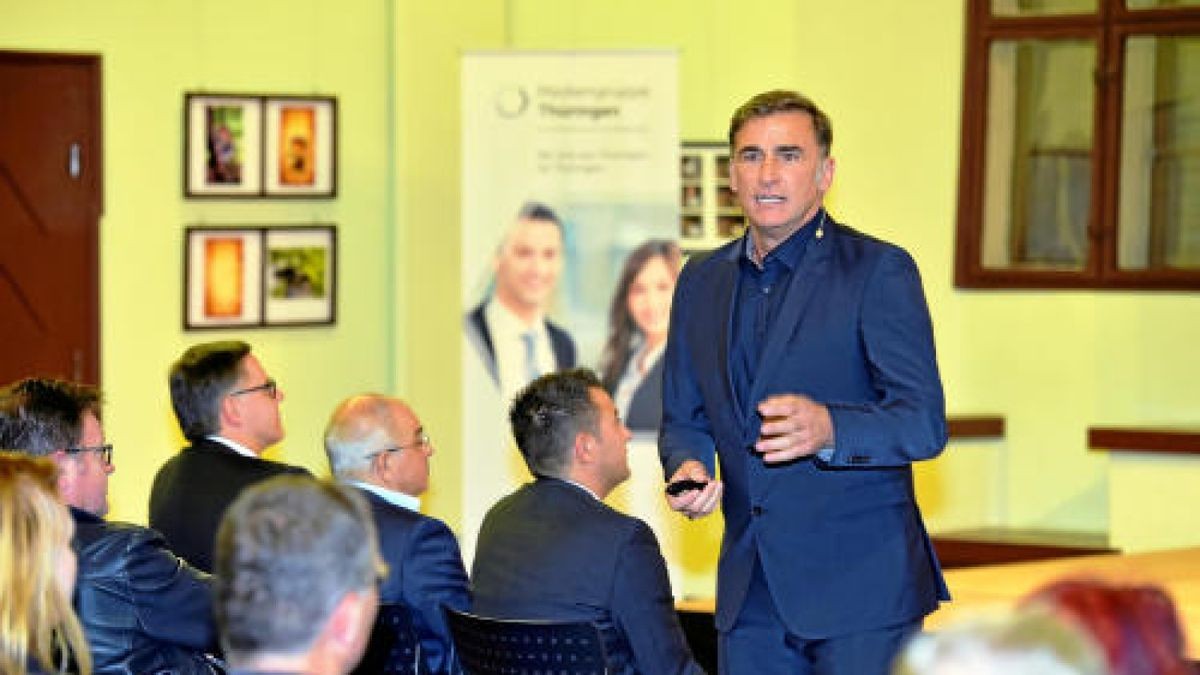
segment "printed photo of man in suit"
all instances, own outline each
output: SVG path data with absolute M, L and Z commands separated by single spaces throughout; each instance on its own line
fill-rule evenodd
M 562 223 L 557 214 L 545 204 L 529 202 L 521 208 L 514 223 L 509 227 L 497 249 L 493 263 L 494 293 L 470 311 L 465 318 L 465 329 L 469 340 L 505 401 L 509 401 L 520 388 L 542 374 L 573 367 L 576 362 L 576 346 L 567 331 L 550 321 L 545 316 L 561 276 L 564 256 Z
M 660 454 L 669 483 L 689 479 L 706 484 L 667 498 L 671 507 L 692 518 L 708 515 L 721 503 L 726 526 L 719 564 L 716 616 L 721 673 L 856 675 L 887 672 L 896 651 L 948 594 L 914 497 L 910 463 L 939 455 L 946 441 L 943 393 L 936 362 L 931 324 L 916 264 L 904 250 L 836 222 L 822 204 L 835 172 L 830 119 L 810 99 L 790 91 L 769 91 L 751 98 L 734 113 L 730 126 L 730 184 L 749 223 L 746 236 L 689 262 L 678 279 L 665 355 Z
M 598 627 L 604 640 L 610 674 L 697 674 L 703 672 L 692 658 L 676 615 L 666 567 L 655 535 L 643 521 L 617 512 L 601 501 L 630 475 L 627 456 L 630 432 L 621 422 L 613 401 L 591 370 L 575 369 L 542 376 L 520 392 L 509 411 L 513 435 L 534 479 L 493 506 L 483 521 L 472 569 L 473 612 L 494 618 L 589 621 Z

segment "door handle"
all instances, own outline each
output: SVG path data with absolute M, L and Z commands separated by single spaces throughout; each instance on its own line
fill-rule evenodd
M 78 180 L 81 174 L 81 147 L 79 143 L 72 143 L 69 148 L 68 157 L 68 173 L 71 178 Z

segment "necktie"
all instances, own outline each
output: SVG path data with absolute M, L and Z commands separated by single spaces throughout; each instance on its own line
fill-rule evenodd
M 527 382 L 533 381 L 539 377 L 541 373 L 537 363 L 535 335 L 532 330 L 521 334 L 521 338 L 525 349 L 525 373 Z

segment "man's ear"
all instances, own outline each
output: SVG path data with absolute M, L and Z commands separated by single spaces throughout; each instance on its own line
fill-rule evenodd
M 76 475 L 78 471 L 78 464 L 70 460 L 70 456 L 62 450 L 58 450 L 48 456 L 56 465 L 58 469 L 56 483 L 60 496 L 65 502 L 69 496 L 75 494 L 73 489 Z
M 240 405 L 236 396 L 222 396 L 219 405 L 219 423 L 222 428 L 237 426 L 241 419 L 242 415 Z
M 596 445 L 596 440 L 595 436 L 587 432 L 578 432 L 575 438 L 574 451 L 574 457 L 576 465 L 583 465 L 591 463 L 593 459 Z
M 331 615 L 323 632 L 327 645 L 339 655 L 339 661 L 355 665 L 361 656 L 371 630 L 378 607 L 377 596 L 368 592 L 349 592 L 340 599 Z

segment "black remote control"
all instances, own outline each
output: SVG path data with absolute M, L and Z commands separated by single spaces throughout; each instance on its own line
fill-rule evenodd
M 694 490 L 701 490 L 709 483 L 690 479 L 682 479 L 665 485 L 665 491 L 668 495 L 677 496 L 687 491 Z

